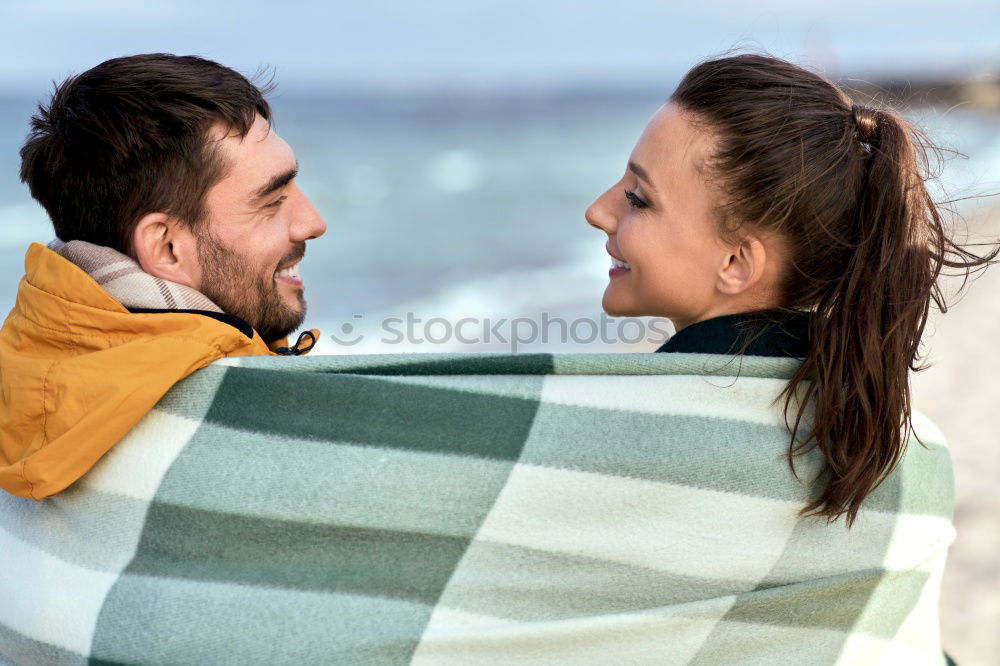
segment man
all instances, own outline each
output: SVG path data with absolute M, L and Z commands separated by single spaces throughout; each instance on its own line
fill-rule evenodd
M 48 106 L 40 106 L 22 154 L 21 178 L 51 217 L 57 238 L 48 248 L 35 244 L 29 248 L 15 306 L 0 332 L 0 487 L 15 495 L 39 501 L 74 483 L 180 379 L 220 358 L 305 353 L 316 340 L 317 331 L 303 333 L 291 348 L 283 338 L 302 324 L 306 308 L 298 269 L 307 241 L 326 232 L 322 218 L 295 183 L 297 164 L 293 151 L 270 127 L 271 112 L 262 91 L 235 71 L 201 58 L 153 54 L 112 59 L 58 85 Z

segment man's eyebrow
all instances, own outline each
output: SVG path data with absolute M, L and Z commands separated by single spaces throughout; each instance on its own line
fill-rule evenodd
M 293 180 L 298 175 L 298 162 L 294 167 L 273 177 L 253 194 L 253 200 L 258 200 L 264 198 L 285 186 Z
M 651 180 L 648 174 L 643 167 L 633 161 L 629 161 L 627 166 L 629 170 L 649 185 L 651 189 L 655 190 L 657 189 Z

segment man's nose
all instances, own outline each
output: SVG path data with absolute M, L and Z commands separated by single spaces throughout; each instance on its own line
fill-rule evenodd
M 296 212 L 289 231 L 291 240 L 295 242 L 316 238 L 324 234 L 326 230 L 326 224 L 322 216 L 307 197 L 300 192 L 301 199 L 299 208 Z

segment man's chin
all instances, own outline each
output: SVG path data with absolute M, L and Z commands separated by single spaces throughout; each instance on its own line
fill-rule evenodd
M 300 327 L 297 325 L 293 327 L 285 329 L 279 329 L 272 331 L 262 331 L 258 330 L 258 333 L 266 344 L 270 345 L 276 342 L 287 338 L 294 331 Z M 293 343 L 295 341 L 289 341 L 289 344 Z
M 265 342 L 269 344 L 286 337 L 301 326 L 305 318 L 305 310 L 304 303 L 301 307 L 293 309 L 286 306 L 282 300 L 280 309 L 273 307 L 263 312 L 253 313 L 257 316 L 243 317 Z

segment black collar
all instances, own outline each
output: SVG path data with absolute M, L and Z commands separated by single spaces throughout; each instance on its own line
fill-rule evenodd
M 656 351 L 671 353 L 742 354 L 756 356 L 805 358 L 809 347 L 809 324 L 812 313 L 800 311 L 762 311 L 724 316 L 698 322 L 683 329 L 672 337 Z
M 210 311 L 206 310 L 184 309 L 172 309 L 127 307 L 130 313 L 137 314 L 168 314 L 187 313 L 207 316 L 227 324 L 235 328 L 248 338 L 253 338 L 254 330 L 249 324 L 240 317 L 221 312 Z

